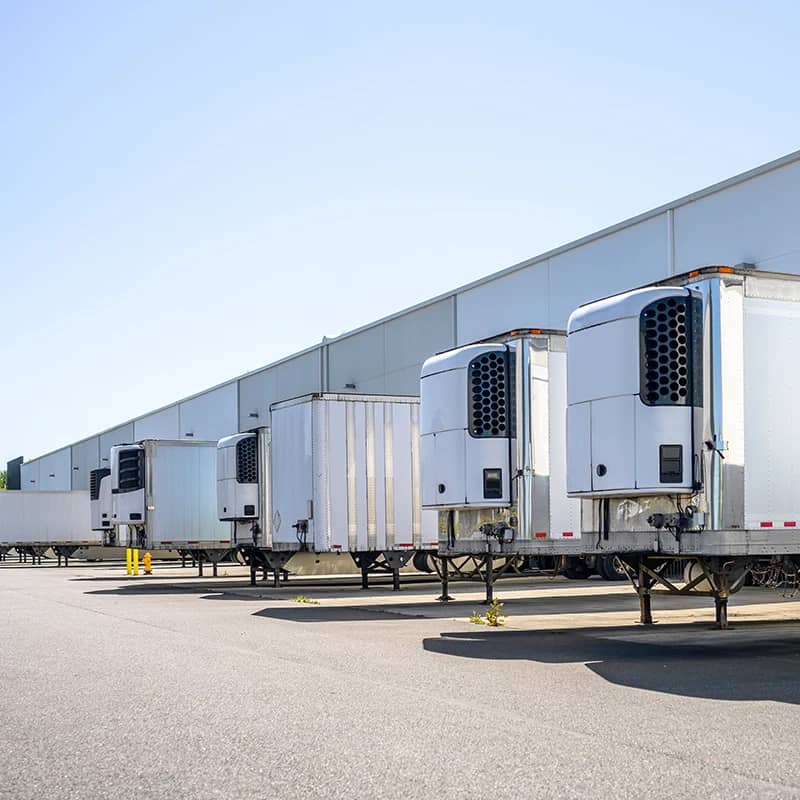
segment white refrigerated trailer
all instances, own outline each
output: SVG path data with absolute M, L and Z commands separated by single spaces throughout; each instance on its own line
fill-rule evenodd
M 218 445 L 218 516 L 234 523 L 234 540 L 251 566 L 251 581 L 258 567 L 272 570 L 276 577 L 295 552 L 348 553 L 360 569 L 365 586 L 371 572 L 391 572 L 397 589 L 399 570 L 417 553 L 435 551 L 437 544 L 436 515 L 422 510 L 420 495 L 419 452 L 419 401 L 416 397 L 351 394 L 315 393 L 271 405 L 269 426 L 221 439 Z
M 121 546 L 189 553 L 197 563 L 202 576 L 204 561 L 211 562 L 216 576 L 218 562 L 230 553 L 233 547 L 231 523 L 219 520 L 216 505 L 216 442 L 149 439 L 133 444 L 111 447 L 111 475 L 112 521 L 117 530 L 116 543 Z
M 566 336 L 563 331 L 530 330 L 510 332 L 433 356 L 423 364 L 420 387 L 421 403 L 422 507 L 439 513 L 439 554 L 443 559 L 443 598 L 447 598 L 447 569 L 463 570 L 456 557 L 471 556 L 480 560 L 474 568 L 486 582 L 487 600 L 491 600 L 493 580 L 525 557 L 551 568 L 568 557 L 567 570 L 586 575 L 592 566 L 606 578 L 618 578 L 611 558 L 601 558 L 588 564 L 582 557 L 580 502 L 566 496 Z
M 0 548 L 15 549 L 18 553 L 30 555 L 35 563 L 39 563 L 46 552 L 51 548 L 58 558 L 59 566 L 63 557 L 65 564 L 78 548 L 102 544 L 102 538 L 98 533 L 91 530 L 89 493 L 85 491 L 32 491 L 10 490 L 0 492 Z
M 571 315 L 568 327 L 568 494 L 583 502 L 584 541 L 596 553 L 615 553 L 626 563 L 640 598 L 642 622 L 651 622 L 650 595 L 658 588 L 685 593 L 703 586 L 715 599 L 719 626 L 727 625 L 727 599 L 748 571 L 797 576 L 800 559 L 800 417 L 796 409 L 800 378 L 800 277 L 744 268 L 711 267 L 585 305 Z M 681 589 L 663 576 L 667 564 L 676 559 L 693 559 L 696 568 Z

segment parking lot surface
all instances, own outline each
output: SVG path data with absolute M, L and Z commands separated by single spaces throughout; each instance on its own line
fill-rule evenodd
M 451 583 L 455 603 L 438 604 L 436 581 L 409 582 L 396 594 L 383 585 L 364 592 L 353 578 L 291 580 L 286 587 L 248 586 L 242 568 L 222 565 L 219 577 L 199 579 L 188 569 L 157 565 L 154 576 L 127 577 L 119 564 L 32 567 L 9 562 L 0 565 L 0 798 L 541 798 L 701 796 L 707 798 L 800 797 L 796 734 L 800 724 L 800 601 L 763 589 L 745 588 L 731 602 L 729 631 L 712 630 L 713 608 L 709 598 L 655 598 L 655 627 L 638 626 L 638 601 L 626 584 L 525 577 L 498 583 L 496 591 L 509 615 L 504 629 L 470 624 L 470 613 L 483 614 L 480 585 Z

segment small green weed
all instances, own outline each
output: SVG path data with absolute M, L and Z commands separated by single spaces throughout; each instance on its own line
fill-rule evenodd
M 469 622 L 478 625 L 487 625 L 491 627 L 499 627 L 504 625 L 509 614 L 502 612 L 504 604 L 497 599 L 494 599 L 486 611 L 484 616 L 473 610 L 469 618 Z
M 298 597 L 293 598 L 293 602 L 307 604 L 320 605 L 319 601 L 313 599 L 309 597 L 301 595 L 296 596 Z

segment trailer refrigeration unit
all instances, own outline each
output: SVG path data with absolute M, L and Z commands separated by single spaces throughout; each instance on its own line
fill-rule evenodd
M 232 551 L 231 524 L 218 519 L 215 499 L 216 457 L 216 442 L 159 440 L 154 439 L 132 444 L 111 447 L 112 520 L 118 533 L 116 539 L 118 545 L 155 550 L 175 550 L 183 554 L 191 554 L 198 564 L 199 574 L 203 575 L 203 561 L 211 561 L 216 576 L 218 562 Z M 126 526 L 127 530 L 120 534 L 120 526 Z
M 91 526 L 92 530 L 103 534 L 103 544 L 109 546 L 116 546 L 116 530 L 113 523 L 112 510 L 111 470 L 107 468 L 93 469 L 89 474 L 90 484 L 89 494 L 90 500 Z
M 470 555 L 479 560 L 477 569 L 486 582 L 487 600 L 491 600 L 494 579 L 518 562 L 520 556 L 534 557 L 543 565 L 552 565 L 555 558 L 569 557 L 570 569 L 588 569 L 581 555 L 580 503 L 566 497 L 566 338 L 564 332 L 531 330 L 502 334 L 488 341 L 464 346 L 428 358 L 421 371 L 421 403 L 422 507 L 439 513 L 439 554 L 442 558 L 443 599 L 447 599 L 447 572 L 453 566 L 462 571 L 452 557 Z M 601 575 L 613 568 L 604 561 L 596 565 Z
M 419 401 L 415 397 L 325 393 L 309 395 L 271 405 L 270 426 L 224 438 L 218 444 L 218 508 L 220 519 L 233 521 L 235 542 L 251 567 L 251 582 L 255 582 L 256 569 L 273 570 L 275 581 L 290 558 L 298 552 L 349 554 L 361 571 L 365 589 L 371 572 L 391 572 L 395 589 L 399 587 L 399 571 L 416 553 L 435 552 L 437 539 L 435 515 L 423 512 L 420 500 L 419 451 Z
M 21 557 L 30 555 L 34 563 L 39 563 L 47 551 L 52 549 L 61 565 L 62 557 L 66 566 L 75 551 L 83 547 L 102 544 L 101 535 L 91 530 L 89 502 L 89 493 L 85 491 L 23 491 L 17 490 L 0 492 L 0 548 L 14 548 Z
M 619 553 L 640 596 L 642 622 L 651 623 L 650 595 L 655 585 L 684 593 L 700 588 L 715 598 L 718 626 L 727 626 L 727 596 L 742 584 L 745 573 L 796 576 L 800 565 L 800 461 L 800 417 L 796 410 L 800 373 L 796 368 L 800 346 L 800 279 L 796 276 L 762 272 L 750 268 L 708 267 L 659 283 L 582 306 L 571 315 L 568 328 L 568 493 L 583 500 L 584 539 L 598 552 Z M 679 590 L 663 574 L 669 561 L 692 559 L 686 585 Z

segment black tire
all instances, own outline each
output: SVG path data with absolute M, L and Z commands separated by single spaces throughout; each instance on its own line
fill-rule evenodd
M 563 573 L 568 579 L 577 580 L 587 579 L 589 577 L 590 571 L 584 560 L 576 559 L 570 559 L 568 566 L 564 569 Z
M 599 556 L 597 563 L 597 571 L 602 578 L 609 581 L 619 581 L 627 579 L 626 573 L 618 563 L 614 556 Z
M 423 551 L 416 551 L 413 556 L 412 561 L 415 570 L 419 572 L 427 573 L 429 574 L 433 572 L 433 568 L 430 562 L 428 553 Z

